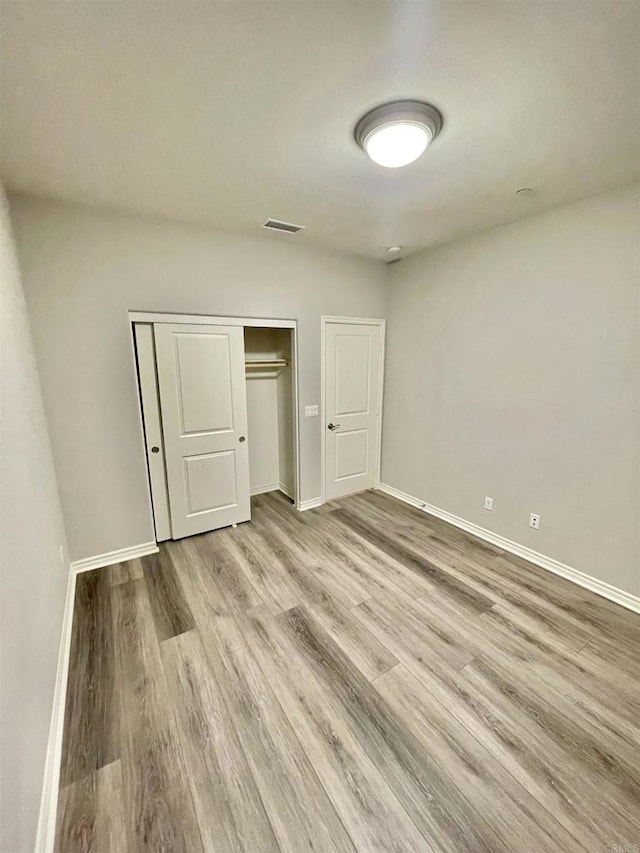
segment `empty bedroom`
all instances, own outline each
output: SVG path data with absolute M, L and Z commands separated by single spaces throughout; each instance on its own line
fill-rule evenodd
M 0 0 L 0 439 L 0 853 L 640 853 L 640 3 L 629 0 L 91 0 Z

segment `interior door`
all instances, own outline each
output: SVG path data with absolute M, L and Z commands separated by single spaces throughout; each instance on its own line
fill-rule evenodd
M 382 327 L 378 324 L 330 322 L 325 324 L 325 496 L 327 500 L 374 487 L 377 479 L 379 428 L 381 391 Z
M 243 331 L 242 327 L 181 324 L 154 324 L 154 329 L 172 535 L 175 539 L 250 520 L 250 497 Z

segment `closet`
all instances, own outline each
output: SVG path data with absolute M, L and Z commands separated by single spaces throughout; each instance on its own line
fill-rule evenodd
M 292 398 L 291 329 L 244 327 L 246 390 L 248 426 L 250 487 L 251 495 L 280 490 L 292 500 L 294 496 L 293 467 L 293 403 Z
M 278 489 L 294 501 L 296 496 L 295 347 L 295 321 L 244 321 L 237 318 L 189 318 L 179 315 L 143 315 L 143 320 L 132 322 L 141 414 L 147 457 L 149 483 L 157 541 L 180 538 L 251 520 L 250 496 Z

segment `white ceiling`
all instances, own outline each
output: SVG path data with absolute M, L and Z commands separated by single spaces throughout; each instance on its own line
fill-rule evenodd
M 640 176 L 640 2 L 612 2 L 483 2 L 302 0 L 206 2 L 5 2 L 0 3 L 2 39 L 2 178 L 8 188 L 255 234 L 268 234 L 258 227 L 268 216 L 304 224 L 308 229 L 295 237 L 269 233 L 270 239 L 319 244 L 381 258 L 387 245 L 425 247 L 633 181 Z M 445 116 L 444 130 L 421 160 L 400 170 L 386 170 L 370 162 L 352 139 L 353 126 L 363 112 L 387 99 L 416 98 L 433 102 Z M 522 185 L 535 188 L 528 198 L 514 196 Z

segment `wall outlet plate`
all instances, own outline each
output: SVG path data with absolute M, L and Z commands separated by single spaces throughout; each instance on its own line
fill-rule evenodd
M 530 527 L 536 530 L 540 530 L 540 524 L 541 516 L 532 512 L 530 515 L 530 519 L 529 523 Z
M 311 405 L 305 406 L 305 417 L 315 417 L 319 416 L 319 407 L 316 403 L 315 405 Z
M 484 501 L 484 509 L 487 510 L 491 511 L 493 508 L 493 498 L 489 496 L 485 496 Z

